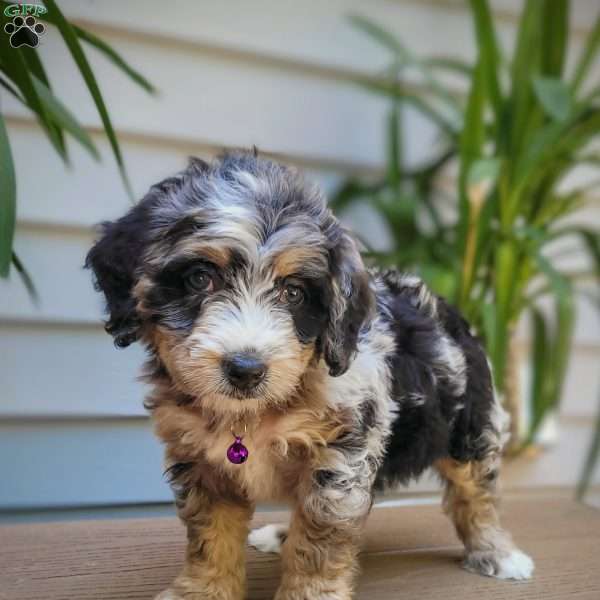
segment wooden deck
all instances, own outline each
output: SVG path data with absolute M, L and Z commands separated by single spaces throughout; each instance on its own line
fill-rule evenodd
M 461 549 L 450 525 L 437 506 L 376 508 L 370 517 L 363 545 L 362 570 L 357 595 L 358 600 L 449 599 L 533 600 L 600 599 L 600 512 L 564 498 L 551 498 L 546 495 L 508 499 L 503 506 L 504 521 L 522 548 L 532 555 L 536 563 L 534 579 L 524 583 L 499 581 L 470 574 L 459 568 Z M 137 520 L 90 521 L 0 527 L 0 599 L 5 600 L 85 600 L 148 599 L 168 585 L 181 564 L 185 537 L 183 528 L 174 518 Z M 255 600 L 272 598 L 279 576 L 278 556 L 261 554 L 248 549 L 249 598 Z M 256 523 L 282 521 L 284 513 L 260 514 Z

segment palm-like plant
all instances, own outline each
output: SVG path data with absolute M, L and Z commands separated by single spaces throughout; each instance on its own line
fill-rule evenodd
M 353 202 L 366 201 L 380 213 L 393 236 L 393 248 L 387 253 L 368 253 L 376 261 L 418 271 L 438 293 L 449 295 L 481 333 L 492 361 L 498 391 L 511 395 L 511 340 L 517 323 L 526 312 L 532 317 L 532 346 L 531 421 L 524 442 L 531 442 L 548 412 L 558 406 L 572 338 L 574 310 L 574 292 L 580 279 L 600 276 L 600 238 L 598 228 L 569 226 L 566 219 L 582 207 L 590 186 L 586 184 L 564 191 L 564 180 L 578 165 L 600 165 L 600 158 L 589 149 L 592 138 L 600 132 L 600 87 L 590 86 L 589 70 L 600 49 L 600 16 L 595 23 L 572 73 L 565 73 L 565 57 L 568 45 L 569 0 L 526 0 L 510 62 L 506 60 L 498 42 L 488 3 L 484 0 L 469 1 L 478 49 L 473 65 L 448 58 L 419 58 L 384 28 L 362 17 L 352 17 L 353 24 L 391 52 L 391 66 L 387 76 L 357 83 L 390 98 L 387 172 L 377 181 L 346 180 L 333 199 L 333 208 L 341 212 Z M 440 151 L 429 163 L 409 171 L 403 167 L 401 140 L 401 108 L 410 104 L 439 129 Z M 595 267 L 589 271 L 573 273 L 561 268 L 550 258 L 554 242 L 564 238 L 582 247 Z M 455 191 L 450 195 L 437 184 L 448 162 L 458 166 Z M 445 71 L 464 77 L 468 93 L 455 93 L 441 82 L 440 73 Z M 418 72 L 421 86 L 407 86 L 402 79 L 407 69 Z M 441 209 L 450 202 L 456 216 L 449 220 Z
M 99 154 L 92 140 L 65 105 L 55 95 L 37 50 L 26 46 L 14 48 L 10 45 L 8 35 L 4 34 L 4 26 L 11 19 L 4 14 L 4 9 L 11 4 L 2 0 L 0 4 L 0 87 L 20 101 L 34 113 L 39 124 L 64 162 L 68 164 L 68 151 L 65 138 L 67 134 L 71 136 L 97 159 Z M 100 89 L 82 46 L 82 41 L 100 51 L 117 67 L 123 71 L 136 83 L 149 92 L 153 92 L 153 88 L 149 82 L 125 62 L 114 50 L 98 37 L 67 21 L 54 0 L 45 0 L 46 12 L 38 16 L 56 28 L 67 46 L 89 91 L 100 116 L 105 133 L 108 138 L 124 184 L 130 196 L 130 188 L 120 148 Z M 17 184 L 9 139 L 3 117 L 0 113 L 0 277 L 8 277 L 11 264 L 17 269 L 31 293 L 35 295 L 33 285 L 23 265 L 13 250 L 17 196 Z

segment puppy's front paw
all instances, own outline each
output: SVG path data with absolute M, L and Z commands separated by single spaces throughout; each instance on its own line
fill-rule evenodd
M 351 595 L 344 592 L 337 592 L 333 590 L 329 591 L 321 591 L 318 595 L 314 595 L 314 592 L 310 590 L 291 590 L 280 590 L 276 595 L 274 600 L 351 600 Z
M 475 551 L 468 554 L 465 559 L 463 564 L 464 568 L 472 572 L 501 579 L 506 579 L 523 580 L 530 579 L 534 570 L 534 563 L 530 557 L 518 549 L 514 549 L 510 552 L 488 551 Z
M 240 600 L 243 596 L 243 590 L 236 591 L 228 590 L 226 585 L 206 587 L 200 584 L 191 584 L 188 580 L 182 586 L 178 580 L 173 585 L 156 596 L 153 600 Z
M 277 524 L 270 524 L 251 531 L 248 537 L 248 544 L 259 551 L 267 553 L 281 553 L 281 547 L 287 536 L 288 529 L 287 525 Z
M 183 600 L 182 596 L 178 595 L 176 592 L 169 588 L 169 589 L 165 590 L 157 595 L 158 596 L 155 596 L 154 600 Z
M 351 600 L 352 596 L 352 592 L 351 588 L 346 581 L 327 580 L 308 578 L 299 578 L 293 584 L 289 582 L 283 581 L 276 594 L 274 600 Z

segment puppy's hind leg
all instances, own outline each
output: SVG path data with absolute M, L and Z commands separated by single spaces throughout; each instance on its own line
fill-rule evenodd
M 497 510 L 498 497 L 497 492 L 497 481 L 500 463 L 500 449 L 489 452 L 484 459 L 461 462 L 451 459 L 442 459 L 435 464 L 446 484 L 444 506 L 446 512 L 452 520 L 458 535 L 465 545 L 466 554 L 463 566 L 470 571 L 503 579 L 529 579 L 535 567 L 531 558 L 517 548 L 508 532 L 501 527 Z

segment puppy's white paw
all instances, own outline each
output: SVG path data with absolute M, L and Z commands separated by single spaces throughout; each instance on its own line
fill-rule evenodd
M 281 553 L 281 547 L 287 536 L 288 529 L 287 525 L 277 524 L 270 524 L 251 531 L 248 537 L 248 541 L 249 545 L 262 552 L 271 553 Z
M 478 551 L 468 554 L 463 564 L 466 569 L 472 572 L 501 579 L 525 580 L 531 578 L 534 568 L 534 563 L 530 557 L 518 549 L 514 549 L 508 553 L 503 553 L 491 551 Z
M 180 596 L 170 589 L 167 589 L 155 596 L 154 600 L 181 600 L 181 596 Z
M 530 579 L 534 570 L 534 562 L 528 555 L 517 549 L 515 549 L 507 556 L 500 559 L 499 564 L 499 570 L 495 577 L 502 579 L 510 579 L 521 580 Z

